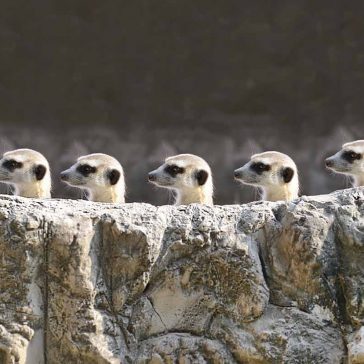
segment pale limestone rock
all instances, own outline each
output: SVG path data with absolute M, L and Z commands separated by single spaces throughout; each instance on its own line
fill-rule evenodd
M 362 363 L 364 311 L 364 206 L 363 189 L 357 188 L 323 196 L 303 197 L 290 203 L 276 203 L 260 202 L 244 205 L 206 207 L 197 205 L 156 207 L 145 204 L 113 205 L 71 200 L 37 200 L 6 196 L 0 198 L 0 364 L 72 363 L 99 364 L 132 363 L 254 363 Z
M 364 363 L 364 327 L 363 325 L 360 329 L 348 336 L 348 363 L 351 364 L 360 364 Z

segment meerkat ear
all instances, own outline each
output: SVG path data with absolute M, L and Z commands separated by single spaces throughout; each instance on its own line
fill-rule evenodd
M 282 171 L 282 176 L 285 183 L 289 183 L 292 179 L 294 175 L 294 171 L 293 169 L 289 167 L 285 167 Z
M 38 181 L 42 180 L 46 174 L 47 168 L 43 165 L 40 164 L 35 166 L 33 171 L 34 171 L 35 176 Z
M 114 185 L 119 181 L 121 174 L 118 170 L 114 169 L 113 169 L 108 172 L 107 176 L 109 180 L 111 185 Z
M 196 178 L 200 186 L 205 184 L 209 175 L 207 171 L 203 170 L 200 170 L 196 172 Z

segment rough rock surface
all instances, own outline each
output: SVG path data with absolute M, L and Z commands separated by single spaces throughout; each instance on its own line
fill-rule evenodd
M 274 203 L 260 202 L 244 205 L 206 207 L 197 205 L 156 207 L 144 204 L 112 205 L 70 200 L 54 200 L 44 201 L 5 196 L 0 199 L 0 363 L 36 364 L 41 363 L 153 363 L 331 363 L 364 363 L 364 190 L 357 188 L 322 196 L 304 197 L 291 203 Z

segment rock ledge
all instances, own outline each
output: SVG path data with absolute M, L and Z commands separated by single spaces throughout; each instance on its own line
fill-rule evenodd
M 0 363 L 36 364 L 41 363 L 249 363 L 364 363 L 364 202 L 363 189 L 357 188 L 322 196 L 304 197 L 288 204 L 261 202 L 242 205 L 208 207 L 196 205 L 178 207 L 170 206 L 155 207 L 147 204 L 129 204 L 118 206 L 71 200 L 37 200 L 6 196 L 0 196 Z

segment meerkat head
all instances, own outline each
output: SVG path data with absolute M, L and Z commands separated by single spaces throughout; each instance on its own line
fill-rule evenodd
M 234 171 L 234 178 L 245 184 L 260 187 L 263 191 L 263 200 L 275 201 L 282 200 L 289 201 L 298 197 L 299 184 L 297 168 L 293 160 L 288 156 L 282 153 L 271 151 L 251 156 L 251 160 L 242 167 Z
M 0 181 L 14 186 L 16 195 L 35 198 L 50 198 L 51 184 L 50 168 L 48 162 L 44 156 L 38 152 L 30 149 L 17 149 L 17 150 L 6 152 L 0 161 Z
M 188 154 L 180 154 L 166 159 L 164 164 L 157 169 L 149 173 L 148 176 L 149 181 L 159 186 L 173 190 L 177 193 L 176 205 L 195 203 L 199 203 L 211 205 L 213 204 L 213 186 L 211 170 L 206 161 L 196 155 Z
M 327 168 L 333 170 L 334 172 L 349 175 L 353 177 L 355 186 L 364 186 L 364 140 L 357 140 L 343 145 L 341 150 L 334 155 L 326 159 L 325 162 Z
M 95 153 L 78 158 L 76 163 L 69 168 L 61 173 L 61 180 L 72 186 L 87 190 L 91 201 L 99 202 L 120 203 L 125 203 L 125 186 L 123 169 L 119 162 L 114 158 L 108 155 L 99 153 Z

